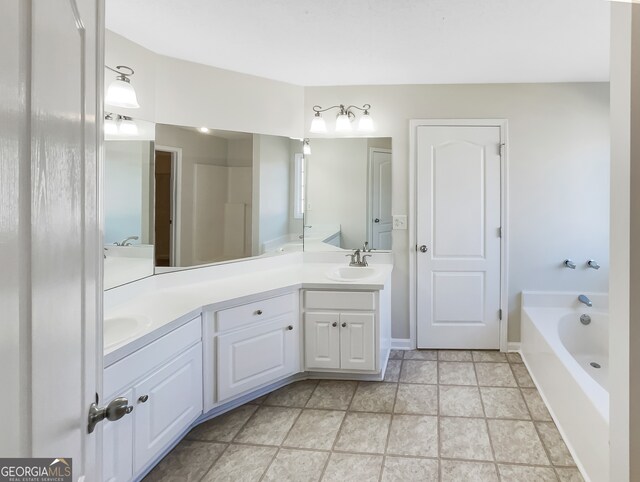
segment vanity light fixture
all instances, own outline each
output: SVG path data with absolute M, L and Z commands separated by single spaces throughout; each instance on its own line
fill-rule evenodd
M 363 132 L 372 132 L 374 129 L 373 121 L 368 110 L 371 108 L 371 104 L 365 104 L 361 107 L 353 105 L 346 106 L 341 104 L 322 109 L 319 105 L 312 106 L 315 114 L 312 120 L 310 128 L 310 133 L 327 133 L 326 123 L 321 114 L 322 113 L 332 109 L 339 109 L 336 120 L 335 128 L 336 132 L 348 132 L 352 130 L 351 124 L 355 119 L 356 115 L 352 109 L 357 109 L 363 112 L 358 124 L 358 131 Z
M 201 133 L 205 134 L 210 132 L 210 129 L 206 127 L 202 126 L 204 127 L 199 127 L 198 130 Z
M 115 67 L 115 69 L 108 66 L 104 66 L 108 69 L 118 74 L 115 80 L 111 82 L 108 87 L 105 99 L 105 103 L 113 106 L 127 108 L 140 108 L 135 90 L 131 84 L 129 77 L 134 74 L 134 70 L 129 67 L 120 65 Z
M 307 138 L 303 140 L 303 155 L 310 155 L 311 153 L 310 143 L 308 138 Z
M 113 135 L 134 136 L 138 135 L 138 127 L 134 120 L 131 117 L 105 112 L 104 133 L 107 135 Z

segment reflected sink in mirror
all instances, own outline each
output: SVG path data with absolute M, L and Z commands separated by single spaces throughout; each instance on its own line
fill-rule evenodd
M 123 342 L 131 338 L 136 336 L 149 326 L 151 322 L 148 317 L 140 315 L 135 316 L 117 317 L 108 318 L 104 320 L 103 331 L 104 348 L 107 349 Z
M 334 268 L 328 271 L 326 275 L 329 279 L 337 281 L 355 281 L 364 280 L 376 276 L 379 272 L 379 270 L 373 267 L 345 266 Z

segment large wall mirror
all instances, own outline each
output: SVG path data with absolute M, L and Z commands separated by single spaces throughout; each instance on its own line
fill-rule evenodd
M 303 209 L 297 204 L 304 174 L 301 141 L 284 137 L 227 131 L 205 130 L 189 127 L 151 123 L 134 119 L 117 119 L 118 129 L 105 136 L 105 177 L 104 181 L 105 229 L 104 248 L 105 290 L 156 273 L 302 249 Z M 119 129 L 124 121 L 137 125 L 134 130 Z
M 309 140 L 311 154 L 305 158 L 306 180 L 304 243 L 304 251 L 319 251 L 362 248 L 366 242 L 369 249 L 390 250 L 392 246 L 391 182 L 392 164 L 392 138 L 344 138 L 330 139 L 322 138 Z

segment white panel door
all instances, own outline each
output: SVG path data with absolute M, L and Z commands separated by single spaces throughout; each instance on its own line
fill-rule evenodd
M 135 406 L 133 411 L 135 431 L 134 472 L 138 472 L 199 416 L 202 412 L 202 344 L 198 343 L 158 370 L 146 379 L 134 387 L 133 399 L 129 401 Z
M 341 354 L 340 367 L 343 369 L 358 370 L 375 370 L 375 313 L 340 313 L 340 350 Z
M 370 151 L 370 224 L 369 231 L 371 235 L 369 240 L 371 248 L 376 249 L 390 250 L 392 246 L 392 223 L 391 204 L 392 182 L 391 178 L 392 174 L 392 157 L 391 150 L 385 149 L 372 148 Z
M 417 308 L 418 348 L 464 348 L 499 349 L 500 335 L 499 309 L 500 305 L 500 161 L 501 132 L 498 126 L 417 126 L 417 243 L 425 247 L 427 252 L 417 251 Z
M 135 415 L 133 413 L 123 417 L 115 423 L 105 423 L 103 429 L 103 482 L 125 482 L 130 480 L 133 475 L 133 441 L 134 433 L 133 420 Z M 132 388 L 121 395 L 132 403 L 134 394 Z
M 304 337 L 305 341 L 305 363 L 306 369 L 335 369 L 340 368 L 340 330 L 339 325 L 340 317 L 339 313 L 322 313 L 306 312 L 304 321 L 305 331 Z
M 255 325 L 249 328 L 218 336 L 218 359 L 217 363 L 218 371 L 218 396 L 220 401 L 224 400 L 285 376 L 297 372 L 299 356 L 299 343 L 298 322 L 291 313 L 270 321 Z

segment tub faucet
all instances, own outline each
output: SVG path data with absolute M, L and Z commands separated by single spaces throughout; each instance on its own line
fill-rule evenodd
M 592 307 L 593 305 L 591 300 L 586 296 L 582 294 L 580 294 L 578 298 L 578 301 L 584 304 L 589 307 Z
M 113 243 L 117 246 L 130 246 L 131 244 L 130 240 L 137 240 L 140 238 L 137 236 L 132 236 L 128 237 L 119 243 L 117 242 Z

